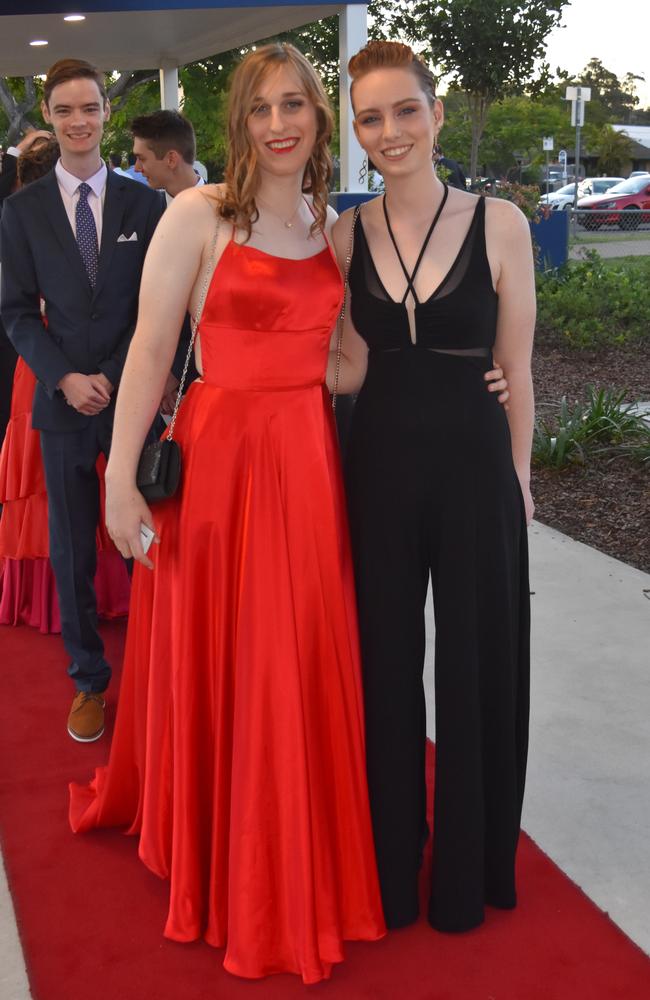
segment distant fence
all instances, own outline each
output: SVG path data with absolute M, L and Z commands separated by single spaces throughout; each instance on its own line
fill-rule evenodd
M 634 232 L 638 230 L 645 231 L 650 230 L 650 210 L 642 210 L 635 207 L 620 209 L 567 209 L 571 214 L 571 218 L 576 220 L 578 227 L 588 231 L 603 230 L 609 232 Z

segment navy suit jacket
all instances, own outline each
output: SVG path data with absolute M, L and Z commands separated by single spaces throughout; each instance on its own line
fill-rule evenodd
M 94 417 L 84 416 L 69 406 L 56 385 L 69 372 L 102 373 L 117 388 L 136 321 L 141 273 L 147 247 L 165 206 L 161 195 L 112 172 L 107 175 L 97 279 L 94 290 L 90 285 L 59 190 L 54 170 L 5 200 L 0 225 L 2 260 L 1 316 L 9 337 L 38 380 L 33 403 L 32 423 L 35 429 L 63 432 L 83 429 Z M 43 325 L 39 304 L 41 296 L 45 302 L 47 329 Z

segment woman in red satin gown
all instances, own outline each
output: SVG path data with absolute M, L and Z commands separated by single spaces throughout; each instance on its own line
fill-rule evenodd
M 0 454 L 0 502 L 3 506 L 0 521 L 0 625 L 29 624 L 44 633 L 60 632 L 60 617 L 54 577 L 49 558 L 47 498 L 38 432 L 30 426 L 35 377 L 22 358 L 18 358 L 14 377 L 10 419 Z M 129 605 L 130 582 L 125 562 L 113 544 L 101 520 L 97 530 L 98 563 L 95 583 L 99 615 L 105 618 L 126 616 Z M 105 459 L 101 456 L 97 466 L 100 477 L 100 503 L 104 502 L 103 474 Z
M 60 617 L 54 577 L 49 558 L 47 498 L 39 435 L 31 426 L 31 414 L 36 378 L 22 359 L 18 358 L 14 375 L 10 416 L 0 454 L 0 502 L 2 509 L 0 520 L 0 625 L 29 624 L 44 633 L 60 631 Z M 95 582 L 99 615 L 103 617 L 115 617 L 128 614 L 130 582 L 125 563 L 101 523 L 97 531 L 98 562 Z M 18 183 L 23 186 L 43 176 L 53 168 L 59 156 L 59 148 L 55 138 L 43 132 L 18 159 Z M 105 460 L 101 455 L 98 467 L 102 503 Z
M 181 942 L 200 938 L 224 949 L 227 970 L 251 978 L 288 970 L 311 984 L 329 976 L 332 964 L 342 960 L 344 940 L 381 938 L 385 930 L 378 887 L 367 792 L 356 611 L 338 452 L 325 380 L 331 335 L 342 300 L 342 280 L 325 234 L 334 218 L 326 206 L 331 116 L 321 84 L 304 57 L 291 47 L 271 45 L 247 56 L 235 75 L 231 92 L 229 165 L 224 188 L 197 188 L 175 198 L 152 241 L 143 276 L 140 316 L 118 396 L 113 448 L 107 472 L 107 523 L 119 549 L 144 564 L 136 567 L 119 707 L 109 763 L 88 787 L 71 786 L 70 822 L 75 830 L 122 824 L 139 837 L 139 856 L 152 871 L 170 880 L 170 905 L 164 935 Z M 176 432 L 183 454 L 183 478 L 179 494 L 150 511 L 134 485 L 138 454 L 161 392 L 186 304 L 196 313 L 215 226 L 215 205 L 220 218 L 214 271 L 200 322 L 199 381 L 192 385 L 180 409 Z M 154 526 L 160 543 L 145 557 L 139 541 L 140 520 Z

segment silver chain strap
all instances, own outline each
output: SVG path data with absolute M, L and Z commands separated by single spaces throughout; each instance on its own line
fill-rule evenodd
M 332 409 L 335 413 L 336 407 L 339 381 L 342 358 L 342 351 L 343 329 L 346 312 L 348 293 L 348 283 L 351 260 L 353 249 L 354 233 L 357 221 L 361 208 L 361 204 L 358 204 L 355 209 L 349 238 L 345 264 L 344 285 L 344 290 L 341 311 L 339 318 L 336 353 L 335 375 L 333 392 L 332 393 Z
M 167 432 L 167 440 L 172 440 L 174 427 L 182 397 L 183 390 L 199 324 L 204 307 L 208 289 L 214 268 L 214 257 L 220 226 L 220 219 L 218 215 L 215 230 L 211 243 L 209 260 L 203 283 L 198 310 L 192 324 L 191 337 L 182 373 L 179 384 L 174 408 Z

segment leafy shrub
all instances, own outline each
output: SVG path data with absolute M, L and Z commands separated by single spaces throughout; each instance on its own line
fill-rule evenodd
M 534 464 L 559 468 L 574 463 L 584 463 L 586 456 L 583 446 L 584 442 L 583 420 L 584 412 L 584 405 L 578 401 L 570 408 L 566 397 L 562 397 L 558 413 L 547 420 L 536 416 L 534 430 L 532 455 Z
M 563 396 L 558 411 L 547 418 L 537 417 L 535 424 L 533 442 L 533 460 L 536 464 L 558 468 L 577 463 L 583 464 L 593 455 L 604 452 L 623 451 L 630 452 L 644 462 L 650 454 L 650 431 L 643 419 L 635 410 L 634 404 L 625 400 L 626 391 L 588 386 L 586 401 L 577 401 L 571 406 Z
M 499 181 L 490 192 L 492 196 L 513 202 L 523 213 L 529 221 L 537 222 L 551 214 L 548 206 L 540 204 L 540 193 L 538 185 L 524 185 L 508 181 Z
M 650 433 L 648 433 L 647 438 L 629 449 L 631 456 L 638 461 L 644 463 L 650 463 Z
M 575 348 L 595 348 L 605 346 L 618 346 L 650 340 L 650 258 L 641 257 L 637 260 L 606 264 L 595 250 L 583 250 L 584 260 L 568 263 L 556 271 L 539 274 L 537 279 L 538 319 L 537 323 L 538 335 Z

